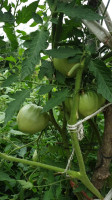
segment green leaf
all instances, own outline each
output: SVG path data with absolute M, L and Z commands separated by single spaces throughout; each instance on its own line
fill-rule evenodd
M 44 85 L 46 86 L 41 86 L 39 91 L 38 94 L 41 95 L 48 93 L 52 90 L 54 86 L 50 85 Z
M 24 23 L 24 24 L 28 22 L 29 20 L 33 18 L 33 12 L 34 14 L 37 8 L 38 4 L 38 2 L 36 1 L 32 3 L 28 6 L 24 6 L 21 11 L 20 9 L 17 14 L 17 18 L 16 21 L 19 26 L 20 23 Z
M 10 178 L 8 174 L 2 171 L 0 171 L 0 181 L 6 181 L 11 182 L 11 181 L 15 182 L 15 179 Z
M 18 75 L 13 74 L 11 75 L 3 82 L 2 87 L 6 87 L 11 85 L 13 83 L 18 81 L 19 79 Z
M 51 186 L 50 188 L 47 192 L 46 190 L 43 200 L 50 200 L 54 199 L 54 194 Z
M 15 31 L 23 35 L 24 36 L 26 36 L 26 32 L 18 29 L 18 30 Z
M 7 12 L 5 12 L 3 13 L 0 9 L 0 22 L 6 22 L 12 24 L 15 22 L 15 18 L 14 17 L 10 12 L 11 11 Z
M 43 21 L 41 17 L 39 16 L 41 15 L 39 15 L 35 13 L 34 12 L 33 17 L 34 21 L 38 24 L 43 24 Z
M 11 44 L 12 49 L 17 49 L 18 47 L 18 43 L 17 38 L 14 32 L 14 27 L 11 25 L 7 23 L 5 23 L 4 27 L 3 25 L 3 30 L 4 30 Z
M 12 96 L 15 100 L 9 103 L 7 110 L 6 108 L 5 116 L 5 120 L 4 124 L 6 125 L 6 124 L 10 119 L 11 121 L 11 119 L 15 113 L 16 112 L 20 109 L 21 104 L 23 103 L 25 99 L 29 97 L 30 95 L 31 90 L 29 89 L 26 90 L 18 91 Z
M 27 152 L 27 148 L 25 147 L 21 149 L 20 150 L 18 155 L 23 158 L 24 156 Z
M 23 180 L 17 180 L 17 182 L 19 182 L 23 189 L 30 189 L 30 191 L 33 187 L 33 184 L 31 182 Z
M 16 63 L 16 59 L 12 56 L 8 57 L 6 57 L 5 60 Z
M 59 84 L 64 84 L 65 82 L 65 76 L 63 76 L 60 72 L 56 71 L 56 79 Z
M 107 68 L 104 63 L 105 62 L 101 62 L 103 61 L 96 59 L 98 60 L 92 61 L 90 63 L 89 68 L 92 73 L 93 73 L 97 80 L 97 86 L 98 84 L 97 92 L 101 94 L 102 94 L 102 96 L 110 102 L 112 102 L 112 73 L 110 69 L 111 68 Z
M 45 76 L 50 79 L 51 79 L 54 72 L 53 66 L 52 66 L 51 62 L 44 60 L 42 60 L 42 63 L 40 68 L 39 75 L 38 74 L 39 79 L 43 79 L 44 75 Z
M 69 91 L 68 93 L 68 89 L 63 89 L 63 90 L 53 93 L 52 98 L 46 102 L 46 104 L 43 108 L 43 112 L 46 112 L 58 105 L 59 105 L 67 98 Z
M 3 123 L 5 118 L 5 113 L 4 112 L 0 112 L 0 123 Z
M 36 65 L 40 63 L 40 54 L 41 50 L 45 49 L 46 47 L 47 49 L 47 42 L 46 42 L 48 38 L 48 36 L 49 36 L 47 31 L 43 30 L 39 31 L 37 29 L 37 31 L 32 33 L 31 36 L 31 40 L 29 41 L 25 41 L 24 45 L 28 48 L 25 52 L 26 58 L 23 62 L 22 64 L 22 68 L 21 77 L 23 79 L 30 74 L 32 74 L 34 71 Z
M 75 6 L 71 3 L 72 4 L 67 4 L 62 3 L 58 4 L 57 12 L 58 10 L 58 12 L 62 12 L 66 14 L 68 16 L 73 18 L 77 18 L 76 17 L 80 19 L 93 20 L 98 20 L 102 19 L 102 16 L 101 16 L 93 11 L 93 10 L 84 5 L 85 6 Z
M 60 47 L 59 49 L 47 50 L 44 51 L 46 54 L 55 58 L 66 58 L 74 56 L 78 54 L 82 54 L 82 53 L 79 48 L 77 48 L 73 49 L 68 47 L 66 48 Z
M 8 195 L 5 195 L 1 197 L 0 196 L 1 200 L 7 200 L 8 199 Z
M 23 132 L 11 129 L 9 132 L 11 134 L 17 136 L 22 136 L 23 135 L 24 136 L 28 134 L 23 133 Z
M 61 194 L 62 190 L 61 183 L 56 189 L 56 198 L 58 199 Z

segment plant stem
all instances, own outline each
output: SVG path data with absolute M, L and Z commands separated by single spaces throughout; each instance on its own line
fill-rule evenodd
M 0 157 L 6 160 L 13 162 L 21 163 L 32 166 L 39 167 L 50 170 L 63 173 L 65 172 L 65 169 L 57 167 L 50 165 L 45 164 L 38 162 L 31 161 L 24 159 L 18 158 L 11 156 L 7 156 L 9 155 L 0 152 Z M 99 198 L 102 199 L 102 197 L 100 193 L 98 191 L 92 184 L 89 180 L 87 176 L 88 175 L 81 175 L 81 173 L 79 172 L 74 171 L 70 170 L 66 170 L 68 171 L 66 173 L 72 178 L 78 179 L 83 182 L 84 185 Z
M 50 170 L 58 172 L 64 173 L 65 169 L 57 167 L 51 165 L 45 164 L 38 162 L 31 161 L 24 159 L 18 158 L 11 156 L 6 155 L 8 154 L 2 153 L 0 151 L 0 157 L 4 159 L 9 161 L 21 163 L 32 166 L 39 167 Z M 67 170 L 67 174 L 73 178 L 81 179 L 80 178 L 80 172 L 73 171 L 71 170 Z
M 74 147 L 78 162 L 80 170 L 81 178 L 82 179 L 80 179 L 87 188 L 94 194 L 99 198 L 102 199 L 102 197 L 100 193 L 94 186 L 90 181 L 87 175 L 86 174 L 85 166 L 84 163 L 83 158 L 80 147 L 77 135 L 77 133 L 74 129 L 74 132 L 71 132 L 72 143 L 73 147 Z M 79 102 L 79 93 L 81 85 L 82 76 L 84 65 L 84 61 L 82 61 L 81 64 L 81 66 L 77 72 L 76 77 L 75 84 L 75 88 L 73 98 L 73 106 L 71 112 L 70 121 L 69 119 L 69 124 L 74 125 L 77 121 L 77 117 Z
M 69 124 L 73 125 L 74 124 L 77 122 L 77 117 L 79 102 L 79 92 L 81 84 L 82 75 L 83 71 L 83 68 L 79 68 L 79 69 L 76 75 L 75 86 L 75 88 L 73 98 L 73 107 L 72 107 L 70 119 Z M 76 155 L 78 160 L 79 166 L 81 173 L 85 174 L 86 173 L 85 170 L 85 166 L 83 160 L 82 154 L 80 148 L 78 139 L 77 134 L 75 131 L 73 132 L 71 132 L 72 143 L 75 150 Z
M 99 191 L 97 190 L 88 178 L 88 176 L 86 175 L 83 176 L 83 174 L 81 180 L 84 185 L 94 194 L 95 194 L 95 197 L 96 195 L 99 199 L 103 200 L 103 198 Z

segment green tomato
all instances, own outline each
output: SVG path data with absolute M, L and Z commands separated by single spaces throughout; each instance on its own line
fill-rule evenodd
M 68 59 L 66 58 L 61 59 L 57 58 L 54 58 L 53 61 L 54 66 L 56 70 L 63 74 L 63 75 L 68 76 L 68 73 L 71 69 L 76 63 L 69 63 Z M 76 70 L 75 72 L 69 77 L 74 77 L 76 73 Z
M 28 104 L 24 106 L 20 109 L 20 110 L 17 116 L 17 119 L 18 129 L 23 132 L 33 134 L 43 130 L 44 129 L 45 129 L 48 124 L 49 120 L 49 115 L 45 112 L 46 113 L 42 113 L 43 108 L 40 106 L 38 106 L 34 104 Z
M 105 101 L 103 97 L 99 94 L 95 93 L 97 92 L 91 91 L 87 91 L 89 92 L 83 93 L 80 95 L 79 104 L 79 112 L 82 116 L 86 117 L 86 116 L 90 115 L 96 111 L 103 105 Z

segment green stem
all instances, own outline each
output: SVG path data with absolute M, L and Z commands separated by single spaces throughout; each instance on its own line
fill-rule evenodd
M 99 199 L 103 200 L 104 199 L 100 192 L 97 190 L 88 178 L 88 176 L 86 175 L 83 176 L 83 174 L 81 180 L 84 185 L 94 194 L 95 194 L 95 197 L 96 195 Z
M 7 156 L 9 155 L 0 152 L 0 157 L 6 160 L 13 162 L 21 163 L 24 164 L 36 167 L 39 167 L 50 170 L 63 173 L 65 172 L 65 169 L 57 167 L 50 165 L 44 164 L 39 162 L 29 161 L 25 159 L 18 158 L 11 156 Z M 66 173 L 72 178 L 78 179 L 83 182 L 84 185 L 92 192 L 94 193 L 92 194 L 96 194 L 94 195 L 101 199 L 103 199 L 101 195 L 98 191 L 92 184 L 89 180 L 87 176 L 88 175 L 81 175 L 81 173 L 79 172 L 74 171 L 70 170 L 66 170 L 68 171 Z
M 49 111 L 50 115 L 50 119 L 52 123 L 59 132 L 62 138 L 64 145 L 63 145 L 65 149 L 66 153 L 66 157 L 69 158 L 70 154 L 69 149 L 68 150 L 69 145 L 67 135 L 65 130 L 63 129 L 61 129 L 61 128 L 57 122 L 56 121 L 54 117 L 53 112 L 52 110 Z
M 72 143 L 73 147 L 74 147 L 78 162 L 80 170 L 80 173 L 82 177 L 81 176 L 81 180 L 86 187 L 94 194 L 98 197 L 98 198 L 103 199 L 100 193 L 94 186 L 90 181 L 87 175 L 86 176 L 86 172 L 84 163 L 83 158 L 80 147 L 77 135 L 77 132 L 75 131 L 73 132 L 71 132 Z M 79 93 L 81 85 L 82 75 L 83 71 L 84 63 L 81 63 L 81 66 L 77 72 L 76 77 L 75 84 L 75 88 L 73 98 L 73 106 L 71 112 L 70 121 L 69 119 L 69 124 L 74 125 L 77 121 L 77 117 L 79 102 Z
M 73 107 L 71 111 L 71 114 L 69 124 L 73 125 L 74 124 L 77 122 L 78 104 L 79 106 L 79 93 L 81 82 L 83 70 L 83 68 L 79 68 L 79 69 L 76 75 L 75 85 L 75 89 L 73 97 Z M 83 160 L 82 154 L 80 148 L 78 139 L 77 134 L 75 131 L 70 133 L 72 134 L 71 135 L 73 146 L 75 150 L 76 155 L 78 160 L 79 166 L 81 173 L 85 174 L 86 173 L 85 170 L 85 166 Z
M 57 48 L 58 43 L 60 39 L 60 34 L 62 31 L 62 25 L 63 17 L 63 13 L 60 13 L 59 16 L 58 20 L 58 24 L 56 26 L 56 30 L 54 38 L 54 44 L 53 48 Z
M 39 167 L 50 170 L 58 172 L 64 173 L 65 169 L 57 167 L 50 165 L 45 164 L 38 162 L 31 161 L 24 159 L 18 158 L 11 156 L 7 156 L 9 155 L 0 152 L 0 157 L 4 159 L 9 161 L 21 163 L 32 166 Z M 76 178 L 80 180 L 80 172 L 73 171 L 71 170 L 67 170 L 67 171 L 66 173 L 73 178 Z
M 68 76 L 71 76 L 74 72 L 75 70 L 76 72 L 76 68 L 77 70 L 80 66 L 80 63 L 78 63 L 74 65 L 68 73 Z

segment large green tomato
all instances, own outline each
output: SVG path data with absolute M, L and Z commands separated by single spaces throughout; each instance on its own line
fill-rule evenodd
M 23 132 L 33 134 L 43 130 L 44 129 L 45 129 L 48 124 L 49 120 L 49 117 L 47 113 L 44 113 L 40 112 L 44 109 L 40 106 L 38 106 L 34 104 L 28 104 L 24 106 L 20 109 L 20 110 L 17 116 L 17 119 L 18 129 Z
M 60 59 L 58 58 L 54 58 L 53 61 L 54 66 L 56 70 L 63 74 L 63 75 L 68 76 L 68 73 L 71 69 L 76 63 L 69 63 L 67 58 Z M 75 71 L 70 77 L 74 77 L 76 73 Z
M 79 112 L 82 116 L 86 117 L 86 116 L 90 115 L 96 111 L 105 103 L 105 99 L 99 94 L 95 93 L 97 92 L 92 91 L 88 91 L 88 92 L 83 93 L 80 95 L 79 104 Z

